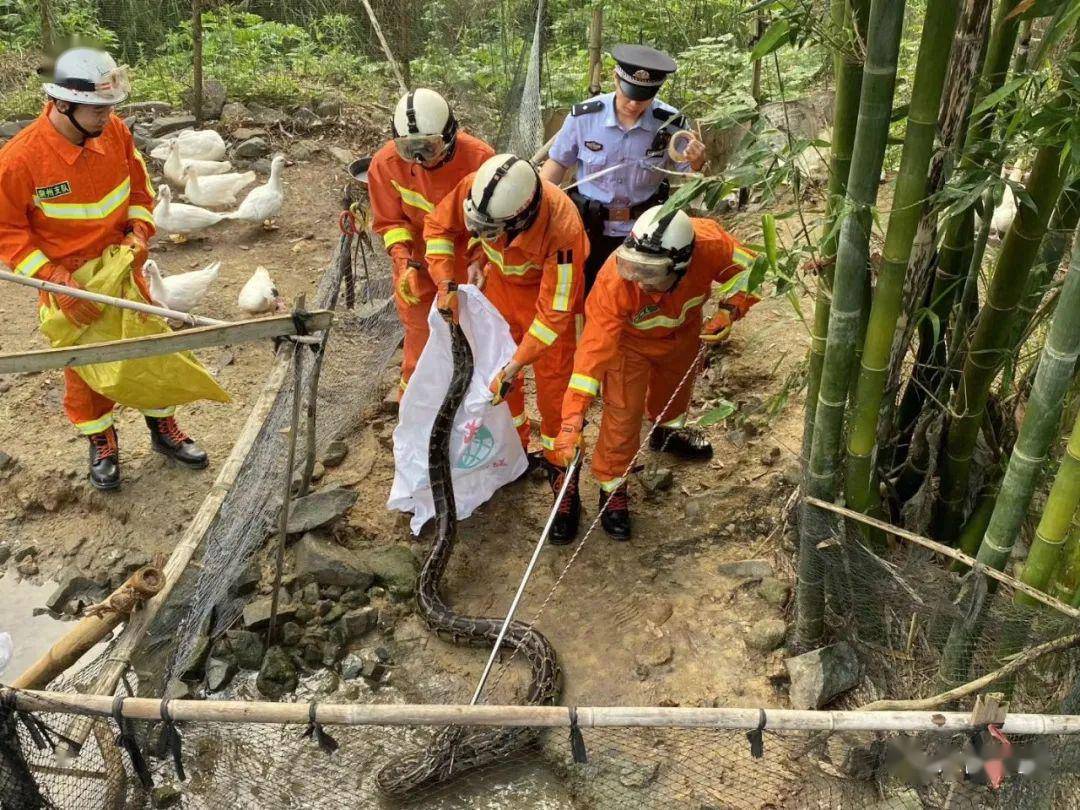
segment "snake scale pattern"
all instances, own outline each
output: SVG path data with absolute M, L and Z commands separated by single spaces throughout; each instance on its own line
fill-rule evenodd
M 450 324 L 453 370 L 451 383 L 433 424 L 429 445 L 429 477 L 437 519 L 437 536 L 420 572 L 417 593 L 418 609 L 431 629 L 457 643 L 490 648 L 496 641 L 504 619 L 465 616 L 456 612 L 440 597 L 440 584 L 456 541 L 457 516 L 451 477 L 450 440 L 455 415 L 464 398 L 474 371 L 471 347 L 459 324 Z M 379 790 L 387 797 L 407 799 L 473 770 L 498 763 L 537 740 L 539 732 L 531 727 L 474 729 L 454 725 L 441 729 L 424 750 L 402 756 L 384 766 L 376 776 Z M 500 646 L 505 650 L 522 654 L 532 669 L 526 703 L 544 705 L 556 703 L 561 695 L 561 676 L 554 648 L 542 634 L 521 622 L 512 621 Z

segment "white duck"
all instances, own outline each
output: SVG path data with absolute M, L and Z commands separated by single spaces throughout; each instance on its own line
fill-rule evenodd
M 219 133 L 211 129 L 203 130 L 185 130 L 161 143 L 151 151 L 151 157 L 164 161 L 168 156 L 170 143 L 174 142 L 178 143 L 180 151 L 180 157 L 189 159 L 219 161 L 225 157 L 227 149 L 224 139 Z
M 281 175 L 286 159 L 280 154 L 272 159 L 270 177 L 268 182 L 253 189 L 249 192 L 235 212 L 226 215 L 226 218 L 256 223 L 262 223 L 264 227 L 272 227 L 272 221 L 281 211 L 284 199 L 284 193 Z
M 252 315 L 273 311 L 281 312 L 285 310 L 285 304 L 269 274 L 265 267 L 258 266 L 251 277 L 244 285 L 240 291 L 237 301 L 239 308 Z
M 1001 237 L 1008 231 L 1012 224 L 1017 211 L 1017 201 L 1011 186 L 1006 185 L 1002 201 L 994 210 L 991 221 L 991 230 Z M 1022 169 L 1015 166 L 1009 175 L 1009 180 L 1017 183 L 1021 180 L 1023 173 Z
M 165 178 L 175 185 L 184 186 L 184 172 L 188 170 L 199 176 L 223 174 L 231 170 L 232 164 L 228 161 L 217 161 L 182 158 L 178 140 L 170 142 L 168 157 L 164 164 L 163 171 Z
M 210 207 L 221 207 L 235 204 L 238 192 L 255 181 L 257 175 L 253 171 L 215 175 L 198 176 L 189 169 L 184 171 L 186 197 L 193 204 Z
M 203 299 L 218 276 L 221 262 L 216 261 L 199 270 L 163 277 L 155 260 L 147 260 L 143 267 L 148 277 L 151 297 L 164 307 L 183 312 L 189 312 Z
M 172 241 L 183 242 L 188 234 L 194 233 L 217 224 L 224 219 L 224 215 L 196 206 L 172 201 L 172 190 L 167 184 L 159 186 L 157 203 L 154 209 L 154 221 L 159 232 L 169 235 Z

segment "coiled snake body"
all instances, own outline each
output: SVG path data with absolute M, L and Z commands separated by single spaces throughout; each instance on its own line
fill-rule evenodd
M 490 648 L 496 641 L 504 619 L 465 616 L 456 612 L 441 599 L 439 586 L 454 547 L 457 522 L 449 453 L 454 417 L 468 389 L 473 370 L 473 353 L 460 325 L 450 324 L 454 368 L 449 388 L 432 427 L 429 446 L 429 478 L 437 519 L 437 536 L 420 572 L 417 593 L 418 609 L 429 626 L 437 633 L 449 635 L 455 642 Z M 536 741 L 539 731 L 524 726 L 476 730 L 452 725 L 441 730 L 430 745 L 422 751 L 406 755 L 384 766 L 377 776 L 378 789 L 386 796 L 402 798 L 452 779 L 466 772 L 499 762 L 517 750 Z M 521 622 L 512 621 L 503 639 L 502 648 L 522 654 L 531 666 L 531 679 L 526 702 L 539 705 L 556 703 L 561 693 L 561 678 L 554 648 L 542 634 Z

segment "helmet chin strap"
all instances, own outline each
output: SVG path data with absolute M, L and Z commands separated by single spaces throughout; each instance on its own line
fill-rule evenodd
M 67 111 L 60 111 L 83 137 L 83 145 L 88 140 L 98 137 L 102 134 L 103 130 L 92 132 L 84 128 L 77 120 L 75 116 L 75 112 L 79 105 L 73 102 L 67 102 Z

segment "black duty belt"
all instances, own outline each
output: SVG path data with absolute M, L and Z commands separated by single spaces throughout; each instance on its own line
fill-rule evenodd
M 587 228 L 601 227 L 607 222 L 625 222 L 636 220 L 640 215 L 653 206 L 663 203 L 669 196 L 670 187 L 665 179 L 660 185 L 656 192 L 647 199 L 639 203 L 627 206 L 612 206 L 601 203 L 582 194 L 576 189 L 570 190 L 569 195 L 579 210 Z

